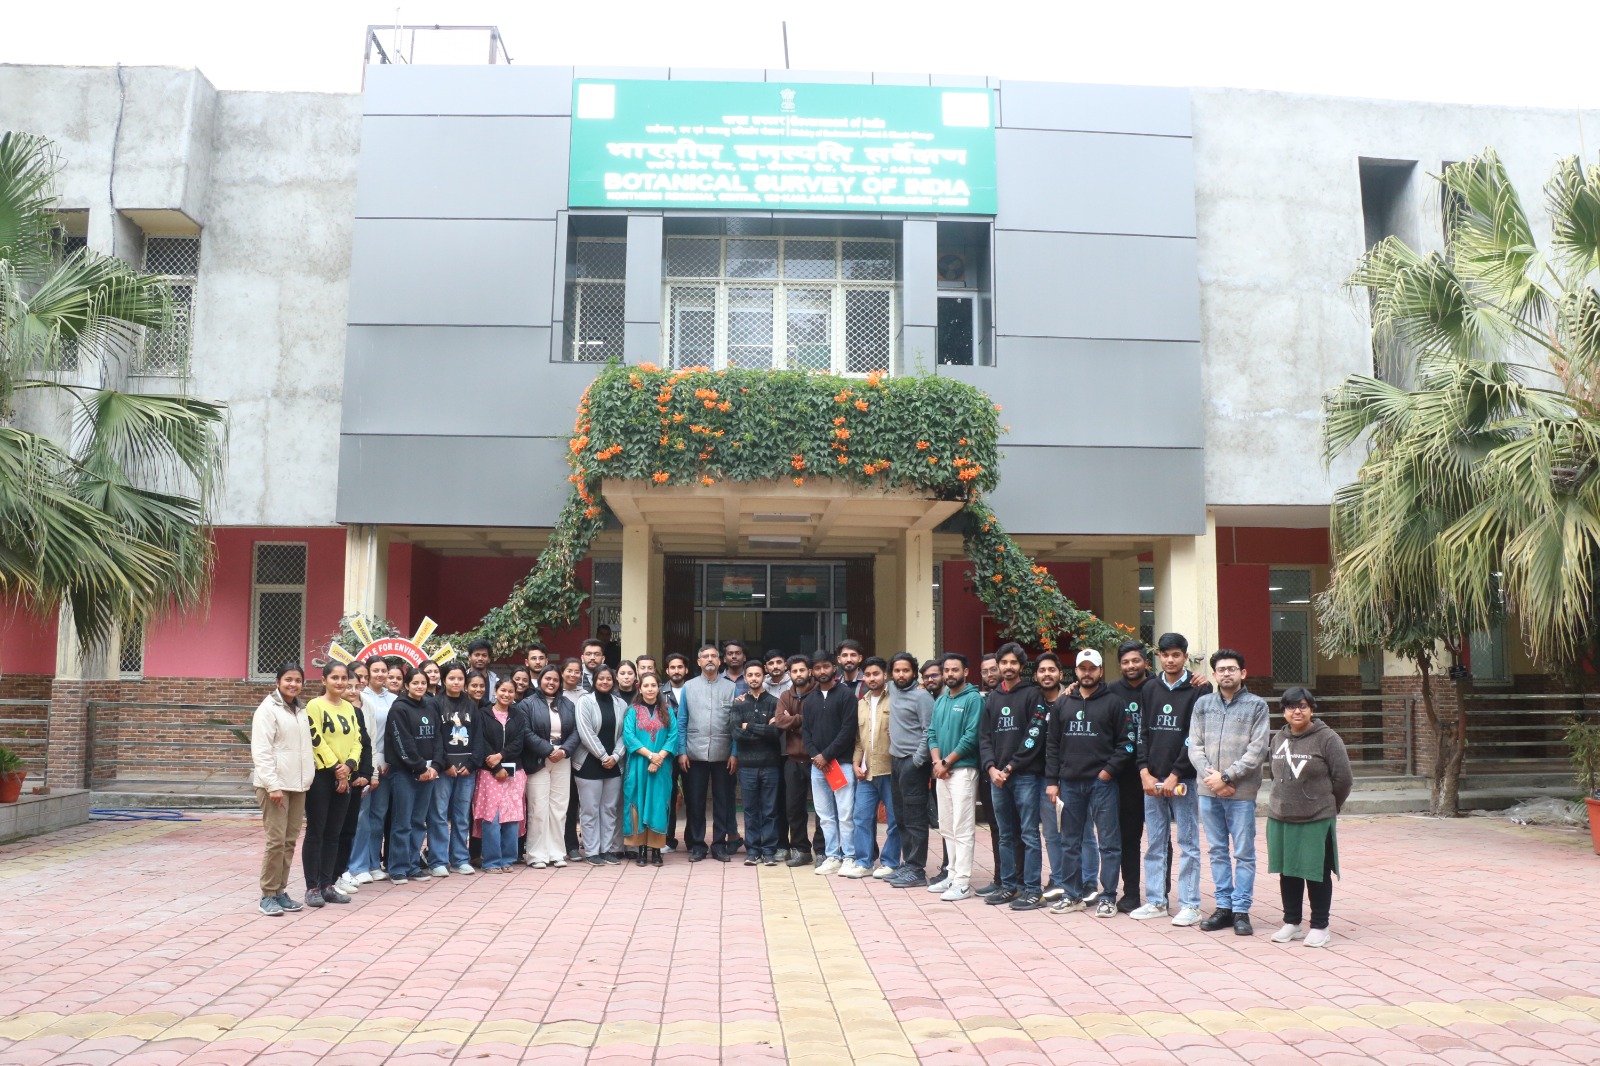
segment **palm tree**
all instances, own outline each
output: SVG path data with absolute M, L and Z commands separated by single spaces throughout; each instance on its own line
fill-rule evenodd
M 1590 284 L 1600 261 L 1600 169 L 1563 159 L 1545 190 L 1554 236 L 1549 254 L 1539 252 L 1530 223 L 1497 155 L 1491 150 L 1444 171 L 1446 249 L 1424 256 L 1391 237 L 1367 252 L 1349 282 L 1372 295 L 1374 341 L 1410 368 L 1410 387 L 1353 375 L 1326 400 L 1325 445 L 1329 459 L 1361 444 L 1368 450 L 1357 481 L 1336 493 L 1331 531 L 1336 565 L 1328 591 L 1318 601 L 1322 645 L 1333 654 L 1383 648 L 1412 660 L 1421 673 L 1424 710 L 1439 746 L 1433 777 L 1433 812 L 1454 815 L 1459 776 L 1468 741 L 1463 701 L 1447 721 L 1438 713 L 1430 674 L 1441 653 L 1458 669 L 1462 638 L 1510 610 L 1535 658 L 1552 668 L 1573 662 L 1597 636 L 1595 571 L 1600 556 L 1600 298 Z
M 136 622 L 160 611 L 195 606 L 207 592 L 211 563 L 209 516 L 220 483 L 225 451 L 226 407 L 185 395 L 152 395 L 73 383 L 57 372 L 70 348 L 102 368 L 104 386 L 134 350 L 143 331 L 164 328 L 171 320 L 171 298 L 165 278 L 138 272 L 118 259 L 82 249 L 65 255 L 56 236 L 53 185 L 58 166 L 51 144 L 35 134 L 0 132 L 0 595 L 42 612 L 56 606 L 68 606 L 79 638 L 86 647 L 105 640 L 119 623 Z M 68 415 L 58 437 L 31 428 L 57 409 Z

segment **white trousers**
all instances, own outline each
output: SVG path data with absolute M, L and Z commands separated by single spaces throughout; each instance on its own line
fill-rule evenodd
M 570 795 L 571 761 L 563 759 L 527 776 L 526 788 L 527 830 L 524 857 L 526 861 L 553 862 L 566 857 L 565 827 Z
M 935 780 L 939 820 L 939 831 L 950 859 L 948 871 L 953 886 L 967 887 L 970 882 L 974 849 L 977 784 L 977 767 L 958 768 L 950 771 L 947 777 Z

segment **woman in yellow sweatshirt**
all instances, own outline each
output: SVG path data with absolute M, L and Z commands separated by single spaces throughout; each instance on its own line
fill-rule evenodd
M 336 661 L 323 667 L 323 694 L 306 705 L 316 771 L 306 799 L 306 834 L 302 850 L 302 862 L 307 888 L 305 904 L 313 908 L 328 903 L 349 903 L 350 897 L 334 887 L 338 872 L 339 835 L 351 797 L 357 794 L 351 789 L 364 759 L 359 714 L 344 697 L 350 679 L 347 666 Z

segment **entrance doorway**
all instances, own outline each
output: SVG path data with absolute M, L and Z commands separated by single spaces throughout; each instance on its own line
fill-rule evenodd
M 846 562 L 764 562 L 699 560 L 695 561 L 694 630 L 700 642 L 717 644 L 734 639 L 745 641 L 755 656 L 773 648 L 788 654 L 809 654 L 816 648 L 832 648 L 848 631 Z

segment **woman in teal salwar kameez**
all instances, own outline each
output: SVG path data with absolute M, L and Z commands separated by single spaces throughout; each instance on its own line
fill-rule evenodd
M 671 791 L 673 786 L 672 765 L 679 752 L 680 729 L 678 719 L 660 692 L 658 678 L 647 673 L 640 681 L 636 700 L 624 715 L 623 738 L 627 758 L 623 789 L 622 827 L 625 845 L 637 849 L 637 865 L 662 865 L 661 852 L 669 826 Z

